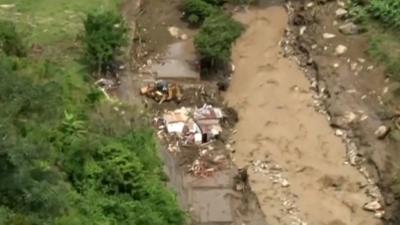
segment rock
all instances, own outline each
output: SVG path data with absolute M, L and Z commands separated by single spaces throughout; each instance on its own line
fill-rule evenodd
M 375 136 L 379 139 L 382 139 L 386 137 L 386 136 L 389 132 L 390 131 L 390 127 L 389 127 L 382 125 L 374 132 Z
M 168 27 L 168 32 L 169 30 L 170 35 L 176 38 L 179 38 L 180 30 L 179 28 L 175 27 L 171 26 L 173 27 Z
M 380 211 L 375 212 L 374 216 L 379 219 L 382 219 L 384 217 L 385 213 L 386 212 L 382 210 L 378 210 Z
M 345 118 L 347 122 L 347 123 L 351 123 L 357 119 L 358 117 L 355 113 L 351 112 L 346 112 L 345 114 Z
M 281 185 L 283 187 L 289 187 L 290 185 L 288 181 L 289 180 L 283 179 L 282 178 Z
M 341 8 L 337 9 L 335 13 L 336 15 L 336 17 L 340 18 L 344 18 L 347 14 L 348 13 L 347 10 L 343 9 L 344 8 Z
M 187 34 L 181 34 L 180 37 L 181 40 L 187 40 L 188 38 Z
M 344 24 L 340 26 L 339 27 L 339 31 L 344 34 L 348 35 L 352 35 L 359 34 L 360 32 L 360 31 L 359 27 L 352 22 L 349 22 Z
M 306 30 L 307 27 L 306 26 L 302 26 L 299 31 L 299 34 L 302 35 L 303 35 Z
M 344 131 L 339 129 L 338 129 L 336 130 L 335 131 L 335 135 L 340 137 L 341 136 L 345 135 L 344 134 Z
M 336 35 L 331 33 L 324 33 L 323 36 L 324 39 L 331 39 L 336 37 Z
M 352 62 L 354 63 L 351 63 L 350 67 L 352 71 L 355 71 L 357 68 L 358 64 L 356 62 Z
M 368 211 L 377 211 L 381 209 L 382 209 L 382 205 L 380 204 L 378 200 L 374 200 L 374 201 L 367 203 L 363 206 L 363 210 L 364 209 Z
M 356 60 L 360 63 L 365 63 L 366 60 L 363 58 L 359 58 Z
M 347 47 L 343 45 L 338 45 L 335 50 L 335 55 L 339 56 L 342 55 L 347 52 Z
M 337 5 L 340 7 L 345 7 L 345 3 L 342 1 L 337 1 Z

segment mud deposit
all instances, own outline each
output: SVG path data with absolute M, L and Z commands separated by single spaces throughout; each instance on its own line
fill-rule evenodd
M 382 224 L 381 220 L 374 217 L 373 213 L 363 210 L 363 205 L 373 199 L 365 194 L 367 182 L 358 170 L 347 163 L 346 146 L 330 127 L 324 115 L 317 112 L 314 107 L 313 93 L 310 89 L 310 84 L 303 71 L 299 69 L 296 63 L 282 56 L 279 44 L 287 27 L 288 15 L 280 1 L 262 7 L 250 8 L 248 11 L 236 14 L 236 18 L 247 26 L 246 32 L 238 41 L 234 49 L 233 61 L 236 66 L 236 70 L 226 97 L 229 103 L 239 111 L 239 122 L 236 127 L 235 144 L 236 153 L 232 156 L 239 167 L 249 166 L 250 183 L 260 202 L 262 209 L 267 216 L 267 224 L 272 225 L 294 224 L 333 225 L 375 225 Z
M 360 168 L 369 178 L 370 183 L 375 183 L 379 186 L 384 198 L 380 201 L 385 204 L 385 221 L 389 224 L 399 224 L 399 190 L 396 186 L 395 179 L 398 175 L 399 168 L 399 135 L 400 131 L 393 126 L 393 120 L 398 102 L 398 98 L 394 93 L 398 84 L 388 79 L 383 67 L 375 63 L 368 55 L 366 51 L 369 45 L 369 39 L 377 34 L 374 29 L 363 33 L 348 35 L 339 32 L 339 27 L 352 20 L 337 18 L 335 11 L 344 6 L 338 1 L 293 1 L 288 1 L 291 14 L 290 25 L 286 33 L 287 39 L 284 43 L 285 54 L 297 62 L 315 84 L 316 89 L 325 93 L 324 102 L 325 110 L 329 115 L 331 126 L 341 131 L 341 137 L 345 139 L 353 155 L 360 155 L 362 160 L 356 163 L 356 167 Z M 374 134 L 375 130 L 382 125 L 393 128 L 387 137 L 379 141 Z M 347 46 L 348 50 L 341 56 L 335 55 L 335 48 L 339 45 Z M 327 39 L 322 36 L 327 33 L 333 34 L 334 38 Z

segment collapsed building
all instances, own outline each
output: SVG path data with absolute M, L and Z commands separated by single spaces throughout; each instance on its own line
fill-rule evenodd
M 169 111 L 165 112 L 162 118 L 166 131 L 170 134 L 174 134 L 180 137 L 183 142 L 187 144 L 199 144 L 206 143 L 218 137 L 222 131 L 222 128 L 220 124 L 220 120 L 224 117 L 222 110 L 219 108 L 215 108 L 210 105 L 205 105 L 200 108 L 189 108 L 183 107 L 179 109 L 173 111 Z

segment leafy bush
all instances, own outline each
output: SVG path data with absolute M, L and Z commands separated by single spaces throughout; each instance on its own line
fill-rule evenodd
M 18 32 L 16 30 L 15 24 L 9 21 L 0 21 L 0 47 L 4 53 L 8 55 L 19 56 L 25 56 L 26 54 L 26 49 L 23 43 L 22 38 Z
M 183 11 L 185 12 L 185 16 L 188 21 L 189 22 L 193 24 L 199 24 L 201 23 L 208 17 L 219 12 L 219 9 L 210 4 L 203 0 L 185 0 L 183 6 Z
M 84 43 L 86 48 L 85 55 L 88 62 L 92 69 L 97 69 L 97 72 L 105 72 L 109 66 L 113 63 L 120 47 L 124 46 L 127 42 L 127 38 L 126 35 L 128 30 L 126 25 L 121 16 L 111 11 L 105 12 L 89 13 L 84 23 L 85 30 Z
M 209 68 L 216 68 L 225 64 L 230 60 L 231 52 L 232 45 L 239 36 L 240 36 L 244 29 L 240 23 L 235 21 L 224 15 L 214 15 L 206 19 L 200 31 L 195 38 L 194 43 L 197 50 L 200 55 L 201 59 L 203 65 Z
M 400 1 L 396 0 L 371 0 L 368 6 L 368 11 L 372 16 L 374 18 L 378 20 L 382 23 L 388 26 L 393 27 L 397 29 L 400 29 Z

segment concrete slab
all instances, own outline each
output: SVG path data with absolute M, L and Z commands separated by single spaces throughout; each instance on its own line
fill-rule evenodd
M 229 223 L 233 221 L 233 215 L 231 205 L 231 195 L 230 197 L 231 190 L 227 189 L 194 189 L 192 195 L 192 202 L 193 210 L 194 218 L 198 218 L 198 222 L 203 223 Z
M 188 62 L 182 60 L 176 59 L 165 59 L 162 64 L 156 64 L 152 66 L 152 72 L 156 73 L 156 78 L 159 79 L 199 79 L 199 73 L 193 70 L 191 66 Z

